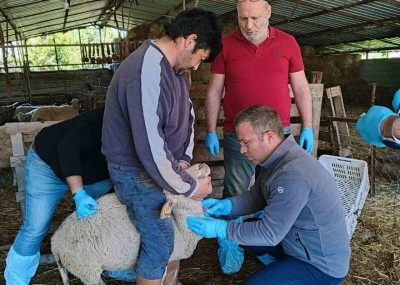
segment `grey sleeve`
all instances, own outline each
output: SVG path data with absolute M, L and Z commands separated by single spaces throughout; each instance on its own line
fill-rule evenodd
M 274 246 L 281 242 L 295 222 L 300 213 L 306 205 L 311 193 L 311 187 L 304 177 L 296 173 L 281 172 L 280 174 L 269 180 L 266 186 L 266 191 L 269 192 L 264 210 L 265 216 L 257 221 L 252 222 L 234 223 L 229 223 L 228 228 L 228 240 L 236 242 L 243 245 L 264 246 Z

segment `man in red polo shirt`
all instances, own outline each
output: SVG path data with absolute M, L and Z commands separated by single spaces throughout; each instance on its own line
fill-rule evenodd
M 239 112 L 253 105 L 260 104 L 273 108 L 279 115 L 284 128 L 285 135 L 290 135 L 290 112 L 291 102 L 288 85 L 290 83 L 302 122 L 302 129 L 299 143 L 307 152 L 312 153 L 314 142 L 312 127 L 312 102 L 310 89 L 304 71 L 304 66 L 299 47 L 294 37 L 268 25 L 271 14 L 271 6 L 264 0 L 238 0 L 237 6 L 239 29 L 232 34 L 223 38 L 223 48 L 219 55 L 213 62 L 210 69 L 211 77 L 207 93 L 206 104 L 207 133 L 205 140 L 206 147 L 212 156 L 216 156 L 219 152 L 219 141 L 215 131 L 223 93 L 225 89 L 223 105 L 225 118 L 224 125 L 224 163 L 225 167 L 224 192 L 225 197 L 234 196 L 248 190 L 256 167 L 245 156 L 240 153 L 240 149 L 232 121 Z

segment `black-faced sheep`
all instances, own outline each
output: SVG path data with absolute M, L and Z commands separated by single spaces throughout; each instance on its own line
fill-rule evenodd
M 85 285 L 101 285 L 105 284 L 101 278 L 102 270 L 125 270 L 134 268 L 137 262 L 140 240 L 140 236 L 127 215 L 126 207 L 120 203 L 115 194 L 108 194 L 98 199 L 99 204 L 97 214 L 86 219 L 78 220 L 76 214 L 72 213 L 60 226 L 51 239 L 51 249 L 60 271 L 64 285 L 68 284 L 68 271 L 79 278 Z M 167 198 L 166 205 L 172 205 L 172 215 L 175 231 L 174 249 L 169 261 L 185 259 L 192 255 L 201 237 L 196 235 L 187 228 L 186 221 L 187 216 L 203 217 L 203 209 L 200 201 L 195 201 L 182 195 L 171 195 L 166 192 Z M 197 164 L 185 170 L 194 177 L 203 177 L 209 175 L 210 170 L 207 164 Z

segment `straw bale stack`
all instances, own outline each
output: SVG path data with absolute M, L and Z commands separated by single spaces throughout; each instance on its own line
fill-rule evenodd
M 314 56 L 315 52 L 314 48 L 311 46 L 300 46 L 300 50 L 303 58 L 310 58 Z

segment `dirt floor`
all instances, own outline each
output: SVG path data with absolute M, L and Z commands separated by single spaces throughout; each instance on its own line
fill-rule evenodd
M 391 285 L 400 284 L 400 225 L 400 211 L 399 198 L 394 196 L 393 187 L 398 187 L 387 183 L 378 184 L 375 197 L 368 197 L 361 216 L 354 236 L 352 240 L 352 256 L 349 275 L 343 285 L 368 284 Z M 180 279 L 184 285 L 215 285 L 238 284 L 247 276 L 256 271 L 261 265 L 247 250 L 244 264 L 240 272 L 231 276 L 223 275 L 220 271 L 216 254 L 217 246 L 215 239 L 203 239 L 199 243 L 192 258 L 182 261 Z M 15 202 L 14 193 L 15 189 L 12 184 L 10 171 L 0 170 L 0 276 L 0 284 L 4 284 L 3 274 L 8 247 L 12 242 L 21 224 L 21 218 L 19 204 Z M 31 284 L 43 284 L 47 285 L 62 284 L 57 267 L 53 265 L 40 265 L 37 274 Z M 60 221 L 73 210 L 73 204 L 65 199 L 59 207 L 56 216 L 56 220 Z M 42 253 L 49 253 L 49 240 L 48 237 L 42 247 Z M 106 284 L 129 284 L 110 279 L 106 279 Z M 79 280 L 71 276 L 70 284 L 75 285 L 81 284 Z

